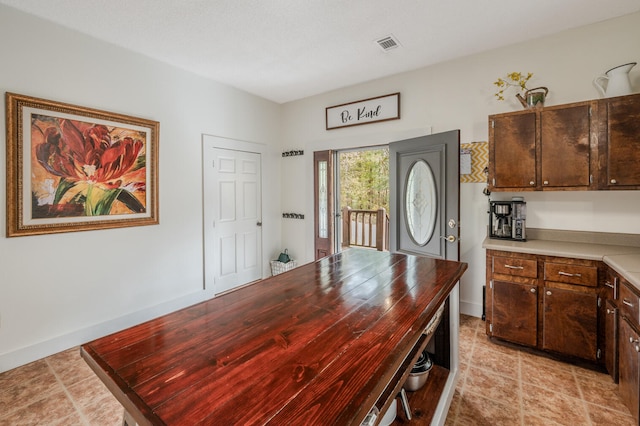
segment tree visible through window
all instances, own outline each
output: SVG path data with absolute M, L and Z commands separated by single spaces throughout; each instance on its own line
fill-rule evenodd
M 355 151 L 349 151 L 339 152 L 338 158 L 339 168 L 339 210 L 341 213 L 340 230 L 338 237 L 340 241 L 339 247 L 356 246 L 388 250 L 389 174 L 389 152 L 388 147 Z
M 383 207 L 389 213 L 389 152 L 388 147 L 372 149 L 360 151 L 339 152 L 340 182 L 340 209 L 346 207 L 362 210 L 376 210 Z

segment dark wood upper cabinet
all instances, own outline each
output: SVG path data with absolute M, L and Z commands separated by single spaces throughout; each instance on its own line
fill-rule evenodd
M 489 140 L 490 148 L 490 178 L 495 188 L 511 188 L 534 189 L 537 181 L 535 156 L 536 148 L 536 114 L 532 112 L 519 112 L 521 113 L 494 116 L 490 123 L 490 136 Z
M 591 130 L 592 126 L 591 112 L 594 107 L 593 102 L 578 103 L 490 116 L 489 143 L 490 162 L 489 167 L 490 186 L 492 190 L 510 190 L 517 191 L 573 189 L 595 189 L 591 169 L 597 167 L 594 160 L 592 165 L 591 147 L 597 140 Z
M 544 109 L 540 113 L 541 176 L 543 188 L 583 187 L 588 189 L 592 184 L 591 163 L 591 122 L 590 117 L 591 105 L 587 103 L 568 107 Z
M 575 103 L 493 115 L 489 116 L 489 188 L 493 191 L 574 190 L 640 189 L 640 94 Z
M 608 99 L 603 101 L 604 105 L 600 114 L 601 120 L 600 139 L 601 167 L 600 186 L 604 189 L 640 189 L 640 95 L 627 96 Z

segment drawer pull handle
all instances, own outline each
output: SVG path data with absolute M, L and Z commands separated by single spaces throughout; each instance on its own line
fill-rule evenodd
M 525 268 L 522 266 L 516 266 L 505 264 L 504 267 L 507 268 L 512 269 L 516 269 L 521 270 Z
M 546 295 L 551 296 L 552 294 L 552 292 L 551 291 L 547 291 L 546 294 Z
M 536 293 L 536 288 L 531 288 L 530 291 L 532 293 Z
M 626 299 L 623 299 L 622 303 L 625 305 L 629 306 L 630 307 L 634 307 L 634 304 L 633 304 Z
M 605 286 L 609 287 L 613 289 L 615 288 L 613 284 L 609 283 L 607 280 L 605 283 Z
M 559 271 L 558 274 L 563 276 L 572 277 L 581 277 L 583 276 L 579 273 L 577 273 L 573 274 L 562 271 Z

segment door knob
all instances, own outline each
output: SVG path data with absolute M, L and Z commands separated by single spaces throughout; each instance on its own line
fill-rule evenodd
M 258 221 L 256 225 L 260 227 L 262 226 L 262 222 L 260 221 Z
M 449 235 L 447 236 L 441 236 L 441 238 L 446 240 L 451 243 L 454 243 L 456 241 L 456 237 L 453 235 Z

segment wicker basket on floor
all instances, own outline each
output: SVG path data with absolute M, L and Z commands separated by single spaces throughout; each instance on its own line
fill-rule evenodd
M 277 260 L 272 260 L 270 262 L 272 274 L 274 276 L 290 270 L 296 267 L 297 266 L 297 262 L 293 260 L 291 260 L 288 262 L 284 263 Z

